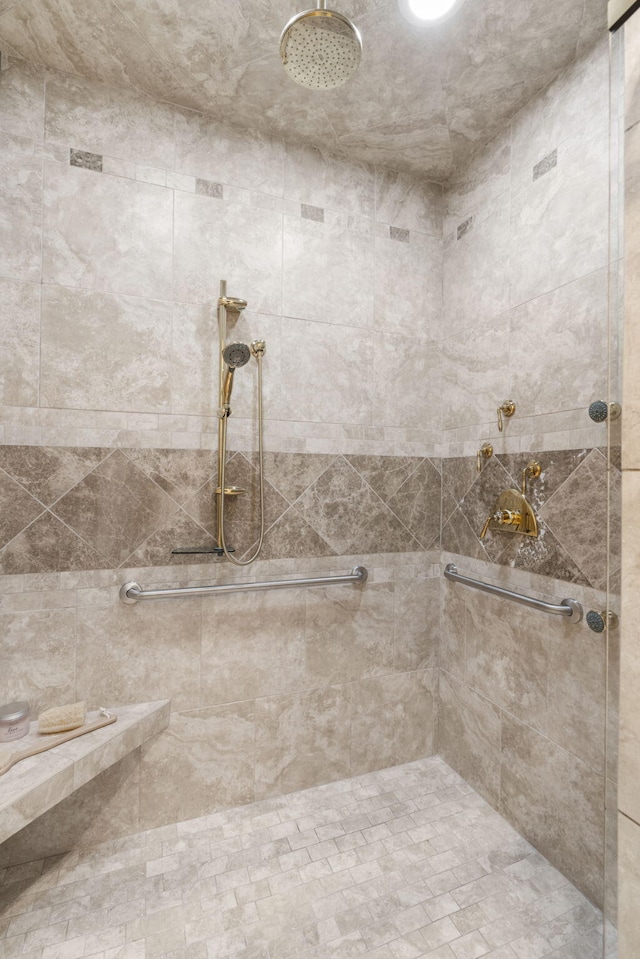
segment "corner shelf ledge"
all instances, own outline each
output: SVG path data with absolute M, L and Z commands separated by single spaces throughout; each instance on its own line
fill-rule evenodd
M 132 705 L 109 708 L 118 717 L 116 722 L 17 763 L 0 778 L 0 843 L 19 831 L 89 781 L 168 726 L 171 701 L 163 700 Z M 37 735 L 37 722 L 32 722 L 28 735 L 1 748 L 13 751 L 21 751 L 43 738 Z M 97 719 L 97 712 L 87 713 L 87 723 Z

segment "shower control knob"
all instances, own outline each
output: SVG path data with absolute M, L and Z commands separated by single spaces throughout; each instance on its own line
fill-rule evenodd
M 592 420 L 597 423 L 604 422 L 610 416 L 612 420 L 616 419 L 620 416 L 621 412 L 620 404 L 616 403 L 609 405 L 603 401 L 594 401 L 589 407 L 589 415 Z

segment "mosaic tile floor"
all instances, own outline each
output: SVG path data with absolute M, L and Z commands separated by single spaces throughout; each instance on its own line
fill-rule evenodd
M 446 764 L 436 757 L 131 836 L 51 859 L 0 870 L 0 956 L 4 959 L 144 959 L 163 956 L 172 959 L 338 959 L 360 955 L 375 959 L 552 959 L 600 959 L 602 952 L 601 914 Z

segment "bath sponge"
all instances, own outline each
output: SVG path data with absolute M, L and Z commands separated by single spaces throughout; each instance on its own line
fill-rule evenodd
M 38 733 L 42 734 L 57 733 L 63 732 L 74 729 L 84 724 L 86 717 L 86 706 L 85 702 L 79 702 L 65 706 L 50 708 L 39 715 L 38 720 Z

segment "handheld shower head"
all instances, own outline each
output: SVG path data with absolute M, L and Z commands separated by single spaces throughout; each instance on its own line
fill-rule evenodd
M 250 348 L 245 343 L 234 343 L 229 345 L 224 349 L 222 354 L 224 361 L 227 365 L 227 369 L 223 386 L 223 407 L 229 406 L 233 384 L 233 380 L 235 369 L 242 367 L 249 361 L 251 354 Z
M 223 358 L 228 367 L 232 369 L 238 368 L 243 366 L 250 360 L 250 349 L 245 343 L 234 343 L 228 345 L 223 351 Z
M 326 0 L 317 0 L 317 8 L 300 13 L 291 18 L 282 31 L 280 42 L 280 54 L 285 70 L 296 83 L 311 89 L 332 89 L 345 83 L 359 66 L 362 54 L 362 41 L 360 33 L 353 23 L 344 15 L 326 8 Z

